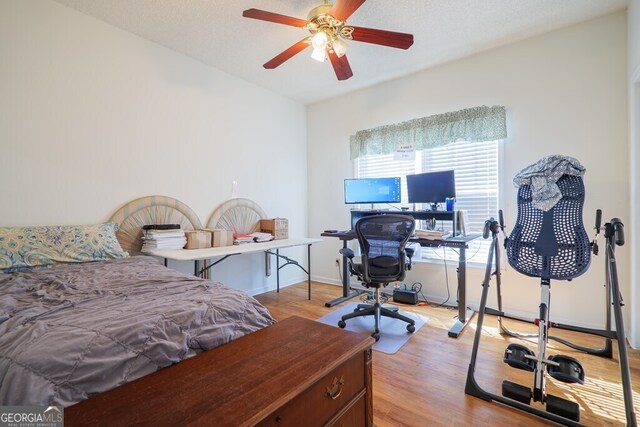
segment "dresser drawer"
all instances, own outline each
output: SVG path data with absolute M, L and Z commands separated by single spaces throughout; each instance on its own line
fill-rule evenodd
M 353 405 L 348 408 L 346 412 L 342 414 L 339 418 L 327 424 L 331 427 L 342 427 L 365 426 L 367 418 L 366 409 L 366 394 L 363 390 L 363 392 Z
M 301 394 L 270 415 L 258 425 L 263 426 L 323 426 L 353 400 L 355 396 L 365 389 L 365 375 L 366 371 L 365 358 L 366 353 L 362 352 L 355 355 L 337 368 L 330 372 Z M 359 425 L 365 425 L 364 421 Z

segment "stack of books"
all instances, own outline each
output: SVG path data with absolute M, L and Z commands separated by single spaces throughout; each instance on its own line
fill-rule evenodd
M 143 243 L 141 252 L 149 252 L 155 250 L 166 250 L 181 249 L 186 245 L 187 241 L 184 231 L 179 228 L 176 228 L 152 229 L 143 229 L 143 237 L 142 235 Z
M 250 234 L 253 238 L 255 242 L 266 242 L 270 241 L 274 239 L 273 235 L 269 233 L 259 232 L 255 232 Z
M 273 235 L 269 233 L 259 232 L 255 232 L 250 234 L 237 233 L 233 233 L 234 241 L 234 245 L 238 245 L 243 244 L 255 242 L 266 242 L 270 241 L 274 239 Z
M 446 231 L 428 230 L 415 229 L 415 234 L 417 238 L 431 240 L 441 240 L 445 239 L 449 237 L 450 233 Z
M 241 233 L 233 233 L 234 243 L 234 245 L 237 245 L 249 243 L 253 242 L 254 240 L 253 236 Z

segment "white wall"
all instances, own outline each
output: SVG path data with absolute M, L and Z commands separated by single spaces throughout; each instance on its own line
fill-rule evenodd
M 338 98 L 308 106 L 309 233 L 316 236 L 328 228 L 349 229 L 349 208 L 343 204 L 342 181 L 353 174 L 353 165 L 349 158 L 349 136 L 360 130 L 416 118 L 483 105 L 506 105 L 509 138 L 504 142 L 502 199 L 507 227 L 513 225 L 516 213 L 515 203 L 516 191 L 510 180 L 519 170 L 548 154 L 558 153 L 577 157 L 587 168 L 585 183 L 588 192 L 584 212 L 585 225 L 591 233 L 596 208 L 603 208 L 604 217 L 629 218 L 628 145 L 626 71 L 627 40 L 625 11 L 486 52 Z M 604 321 L 604 255 L 595 258 L 587 274 L 571 282 L 553 285 L 553 321 L 601 327 Z M 507 270 L 503 277 L 504 306 L 508 312 L 533 317 L 539 302 L 539 282 Z M 433 264 L 420 264 L 409 273 L 406 282 L 421 281 L 427 296 L 437 302 L 446 297 L 443 266 Z M 316 279 L 337 283 L 339 279 L 335 264 L 340 244 L 337 240 L 326 239 L 316 252 L 312 265 Z M 478 307 L 484 269 L 472 268 L 467 271 L 468 304 Z M 629 250 L 625 248 L 618 252 L 620 274 L 624 294 L 629 295 Z M 455 268 L 449 268 L 449 281 L 455 302 Z
M 11 226 L 94 223 L 107 220 L 121 205 L 135 198 L 155 194 L 172 196 L 192 207 L 205 224 L 215 207 L 230 197 L 232 179 L 239 182 L 239 196 L 255 200 L 270 215 L 289 218 L 291 236 L 306 235 L 306 119 L 304 106 L 49 0 L 5 0 L 0 3 L 0 180 L 3 189 L 0 204 L 0 226 Z M 215 268 L 215 277 L 226 283 L 255 293 L 275 285 L 275 277 L 264 279 L 264 258 L 258 255 L 244 259 L 230 260 Z M 283 270 L 283 283 L 302 281 L 304 275 L 297 269 Z
M 630 0 L 628 8 L 628 56 L 629 68 L 632 70 L 637 70 L 640 65 L 640 0 Z
M 630 339 L 632 344 L 636 348 L 640 347 L 640 233 L 636 230 L 640 230 L 640 175 L 638 171 L 640 164 L 640 123 L 640 0 L 631 0 L 628 9 L 628 52 L 629 74 L 630 139 L 630 166 L 631 198 L 630 237 L 632 260 L 631 282 L 633 285 L 631 290 L 632 310 L 631 323 L 632 327 Z

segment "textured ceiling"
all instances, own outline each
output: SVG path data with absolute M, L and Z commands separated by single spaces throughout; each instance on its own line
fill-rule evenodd
M 414 44 L 407 51 L 357 42 L 349 42 L 347 54 L 354 76 L 345 81 L 338 81 L 329 62 L 319 63 L 309 57 L 311 50 L 307 49 L 274 70 L 265 70 L 261 65 L 309 34 L 305 30 L 289 26 L 243 18 L 242 10 L 256 8 L 304 19 L 310 9 L 323 2 L 316 0 L 55 0 L 77 10 L 164 46 L 185 54 L 221 70 L 305 104 L 343 94 L 475 53 L 626 8 L 629 0 L 368 0 L 347 21 L 352 25 L 410 33 L 414 35 Z

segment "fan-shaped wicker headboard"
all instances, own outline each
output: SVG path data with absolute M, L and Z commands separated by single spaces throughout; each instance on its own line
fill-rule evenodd
M 170 197 L 157 195 L 139 198 L 124 205 L 110 218 L 110 222 L 116 222 L 121 224 L 116 235 L 123 249 L 133 255 L 139 254 L 142 246 L 142 235 L 141 226 L 151 224 L 180 224 L 183 230 L 201 229 L 202 225 L 200 220 L 192 209 L 183 203 Z
M 259 230 L 260 226 L 259 220 L 267 217 L 263 209 L 256 203 L 248 199 L 240 198 L 231 199 L 223 203 L 216 208 L 208 222 L 208 228 L 216 228 L 230 230 L 240 233 L 244 233 L 248 234 Z

